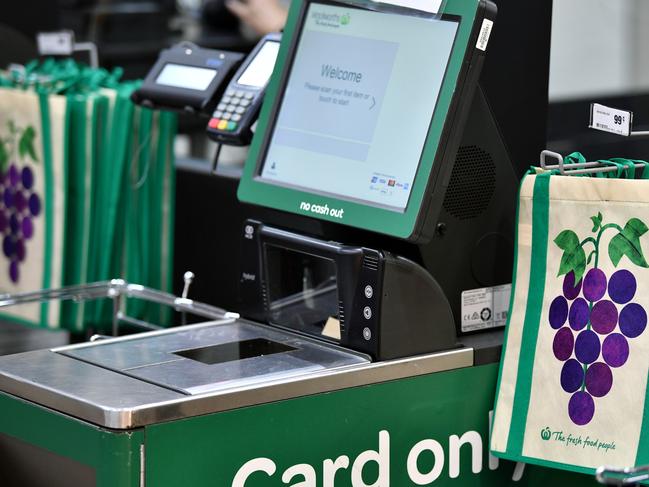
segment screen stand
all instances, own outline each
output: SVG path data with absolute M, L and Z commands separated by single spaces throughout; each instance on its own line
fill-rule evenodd
M 440 285 L 449 299 L 459 334 L 462 327 L 462 292 L 470 290 L 507 284 L 511 282 L 514 245 L 514 224 L 519 182 L 498 126 L 482 89 L 477 87 L 459 146 L 437 225 L 436 235 L 429 243 L 418 246 L 422 263 Z M 492 308 L 484 317 L 495 314 Z

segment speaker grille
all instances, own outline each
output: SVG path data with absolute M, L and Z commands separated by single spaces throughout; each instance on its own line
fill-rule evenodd
M 372 256 L 368 255 L 364 255 L 363 258 L 363 266 L 368 269 L 373 271 L 377 271 L 379 266 L 379 258 L 377 257 Z
M 496 169 L 492 156 L 480 147 L 473 145 L 460 147 L 456 159 L 443 204 L 444 210 L 457 219 L 466 220 L 478 217 L 488 206 L 494 194 L 496 179 Z

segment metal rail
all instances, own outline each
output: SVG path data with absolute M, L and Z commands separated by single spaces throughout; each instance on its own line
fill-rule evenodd
M 649 465 L 644 466 L 621 468 L 603 466 L 598 468 L 596 472 L 596 478 L 598 482 L 605 485 L 620 486 L 625 486 L 634 485 L 639 482 L 649 480 Z
M 172 307 L 177 311 L 183 313 L 188 313 L 213 320 L 239 318 L 239 314 L 227 311 L 221 308 L 175 295 L 136 284 L 132 284 L 120 279 L 98 282 L 82 285 L 71 286 L 60 288 L 21 293 L 0 295 L 0 308 L 5 307 L 56 300 L 80 302 L 107 298 L 113 300 L 113 335 L 117 337 L 119 322 L 121 321 L 137 326 L 139 320 L 127 316 L 121 311 L 124 298 L 139 299 L 144 301 Z M 147 322 L 143 328 L 149 329 L 162 328 Z

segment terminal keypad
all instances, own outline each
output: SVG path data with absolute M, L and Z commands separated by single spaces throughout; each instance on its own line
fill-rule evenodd
M 225 95 L 221 100 L 213 114 L 208 126 L 213 129 L 229 131 L 235 131 L 239 123 L 245 115 L 252 103 L 254 97 L 254 93 L 241 90 L 228 90 Z

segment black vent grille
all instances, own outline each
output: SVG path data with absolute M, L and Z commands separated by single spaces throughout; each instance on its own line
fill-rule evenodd
M 456 218 L 462 220 L 466 220 L 478 217 L 486 210 L 490 203 L 495 190 L 496 176 L 496 169 L 493 159 L 490 154 L 477 146 L 460 146 L 443 204 L 445 211 Z
M 268 297 L 265 282 L 262 282 L 261 284 L 262 302 L 263 300 L 264 309 L 269 309 Z
M 374 256 L 364 255 L 363 260 L 363 266 L 368 269 L 373 271 L 377 271 L 379 266 L 379 258 Z
M 343 301 L 339 301 L 338 308 L 338 317 L 341 328 L 344 327 L 345 319 L 345 315 Z

